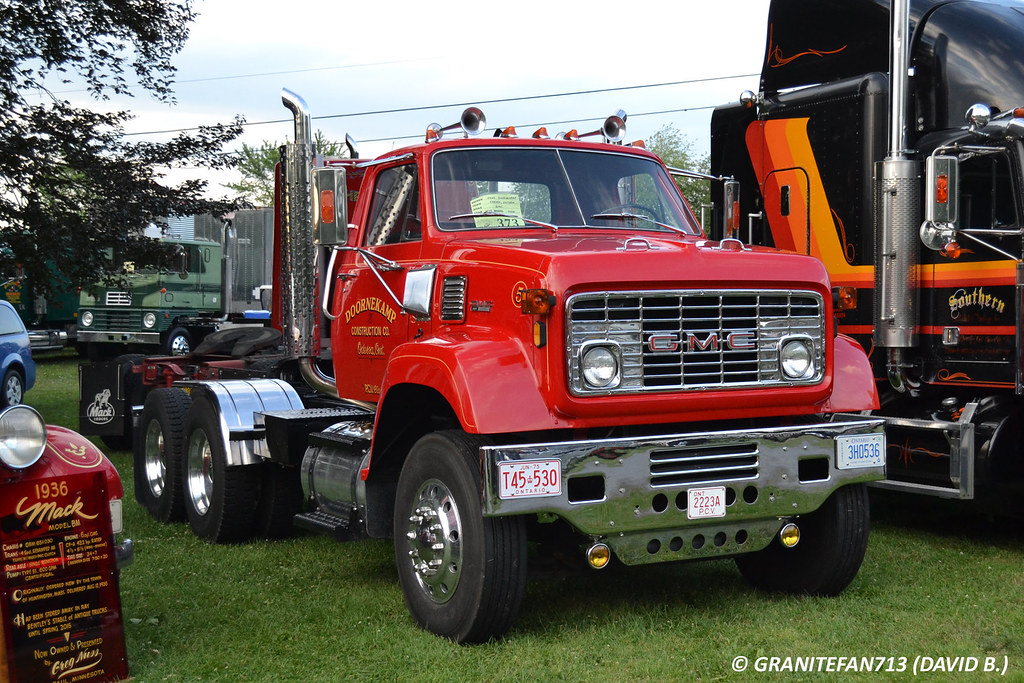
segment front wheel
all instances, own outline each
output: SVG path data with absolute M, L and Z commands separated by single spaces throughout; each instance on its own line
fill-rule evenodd
M 2 385 L 2 390 L 0 390 L 0 408 L 4 408 L 22 403 L 24 396 L 24 380 L 18 368 L 10 367 L 3 376 Z
M 414 445 L 401 472 L 397 489 L 394 525 L 396 564 L 407 607 L 418 626 L 459 643 L 483 642 L 503 635 L 515 620 L 524 591 L 526 572 L 526 535 L 522 517 L 482 517 L 478 450 L 483 441 L 456 430 L 427 434 Z
M 766 548 L 758 552 L 737 557 L 736 563 L 742 575 L 756 588 L 774 592 L 834 596 L 846 588 L 856 575 L 862 563 L 867 548 L 870 526 L 869 504 L 867 488 L 862 484 L 843 486 L 833 493 L 819 509 L 794 520 L 801 532 L 798 544 L 792 548 L 786 548 L 776 539 Z
M 217 407 L 208 397 L 200 396 L 194 399 L 184 421 L 185 454 L 184 483 L 185 512 L 194 534 L 201 538 L 218 543 L 242 541 L 252 537 L 255 527 L 256 504 L 258 499 L 260 469 L 258 465 L 228 467 L 224 441 L 221 434 Z
M 185 328 L 179 327 L 174 327 L 167 335 L 164 344 L 163 350 L 166 355 L 173 356 L 178 356 L 189 355 L 191 352 L 191 337 L 189 333 Z

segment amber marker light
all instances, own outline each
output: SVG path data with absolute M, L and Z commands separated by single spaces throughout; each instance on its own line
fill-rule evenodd
M 833 288 L 834 309 L 843 311 L 856 309 L 857 305 L 857 288 L 849 286 L 838 286 Z
M 948 204 L 948 176 L 944 175 L 939 175 L 936 179 L 936 202 L 942 204 Z
M 545 289 L 528 289 L 526 290 L 520 290 L 521 296 L 521 309 L 524 314 L 545 315 L 549 314 L 556 301 L 556 297 L 549 291 Z
M 605 567 L 609 564 L 611 557 L 611 552 L 609 547 L 603 543 L 596 543 L 588 549 L 586 555 L 588 563 L 593 569 L 601 569 Z
M 540 127 L 533 133 L 532 137 L 535 139 L 549 139 L 548 131 L 547 131 L 546 127 Z
M 1024 108 L 1015 108 L 1013 111 L 1013 117 L 1016 118 L 1024 118 Z
M 539 321 L 533 323 L 533 342 L 537 348 L 542 348 L 546 345 L 547 339 L 547 334 L 546 323 Z
M 954 260 L 960 257 L 962 249 L 958 242 L 954 241 L 949 241 L 940 251 L 941 254 L 946 257 Z
M 334 221 L 335 210 L 334 201 L 334 192 L 331 190 L 322 190 L 320 193 L 320 210 L 321 222 L 325 224 L 332 224 Z
M 787 548 L 793 548 L 799 543 L 800 537 L 800 531 L 798 527 L 795 523 L 789 522 L 779 531 L 779 541 Z

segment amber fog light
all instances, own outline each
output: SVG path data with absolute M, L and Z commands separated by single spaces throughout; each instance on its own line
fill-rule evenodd
M 605 567 L 609 564 L 611 557 L 611 552 L 609 547 L 603 543 L 597 543 L 589 548 L 587 552 L 587 561 L 592 568 L 601 569 Z
M 795 523 L 789 522 L 779 531 L 779 541 L 787 548 L 793 548 L 799 543 L 800 537 L 800 531 L 798 527 Z

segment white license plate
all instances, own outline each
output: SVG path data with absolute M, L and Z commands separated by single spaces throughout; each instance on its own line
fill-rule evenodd
M 836 468 L 841 469 L 849 469 L 879 466 L 884 465 L 886 445 L 884 434 L 875 434 L 836 436 Z
M 498 463 L 499 489 L 499 498 L 504 499 L 561 495 L 561 462 L 557 460 L 539 460 L 537 461 L 520 461 L 502 462 Z
M 694 489 L 687 490 L 687 519 L 698 519 L 724 517 L 726 515 L 725 486 Z

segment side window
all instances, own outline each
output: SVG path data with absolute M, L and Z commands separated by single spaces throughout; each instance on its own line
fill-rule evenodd
M 411 241 L 421 240 L 421 227 L 418 182 L 415 163 L 383 170 L 376 178 L 365 241 L 365 246 L 376 246 Z
M 960 172 L 960 225 L 965 228 L 1003 228 L 1020 226 L 1016 210 L 1009 162 L 1004 154 L 977 156 L 962 162 Z
M 24 331 L 24 329 L 20 319 L 14 311 L 5 307 L 0 307 L 0 335 L 6 335 L 20 333 Z

